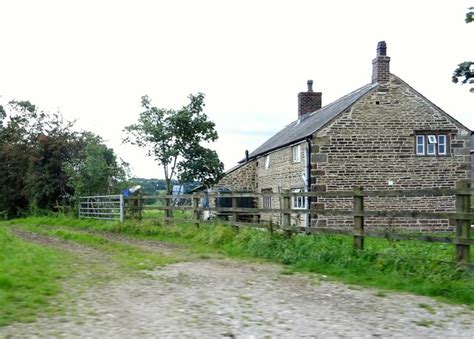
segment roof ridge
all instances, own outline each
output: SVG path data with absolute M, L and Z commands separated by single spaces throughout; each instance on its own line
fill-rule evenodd
M 376 87 L 379 83 L 369 83 L 345 95 L 325 106 L 311 113 L 304 117 L 293 121 L 280 130 L 252 152 L 249 157 L 254 158 L 259 155 L 281 148 L 293 143 L 304 139 L 318 130 L 327 123 L 344 111 L 353 104 L 370 90 Z
M 369 83 L 337 99 L 326 105 L 315 111 L 310 113 L 308 116 L 314 115 L 315 114 L 321 110 L 329 107 L 336 104 L 344 99 L 353 95 L 360 91 L 366 87 L 371 87 L 375 84 L 373 83 Z

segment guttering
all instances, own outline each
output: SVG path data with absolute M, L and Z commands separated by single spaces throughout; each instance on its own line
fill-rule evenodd
M 311 152 L 312 154 L 311 147 L 311 143 L 312 135 L 306 138 L 307 145 L 306 150 L 307 154 L 306 155 L 306 184 L 305 182 L 306 188 L 306 192 L 310 192 L 311 190 Z M 306 227 L 311 227 L 311 214 L 308 213 L 306 219 Z M 307 197 L 307 204 L 306 208 L 309 209 L 311 208 L 311 197 Z

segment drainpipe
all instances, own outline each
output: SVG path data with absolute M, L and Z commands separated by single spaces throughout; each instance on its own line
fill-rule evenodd
M 305 190 L 308 192 L 312 191 L 311 190 L 311 140 L 311 136 L 306 139 L 307 144 L 306 151 L 306 181 L 305 186 L 306 184 Z M 305 214 L 307 215 L 306 222 L 306 227 L 310 227 L 311 225 L 311 215 L 309 214 Z M 311 197 L 307 197 L 307 204 L 306 208 L 309 209 L 311 208 Z

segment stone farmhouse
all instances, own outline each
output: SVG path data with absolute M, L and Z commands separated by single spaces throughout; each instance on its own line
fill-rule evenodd
M 308 90 L 298 94 L 298 118 L 292 122 L 252 152 L 236 166 L 228 171 L 217 187 L 226 187 L 236 191 L 247 191 L 259 193 L 274 193 L 286 191 L 347 191 L 359 186 L 366 190 L 393 190 L 439 188 L 454 188 L 459 180 L 471 180 L 471 131 L 426 98 L 397 76 L 390 73 L 390 61 L 385 41 L 380 41 L 377 46 L 373 67 L 371 82 L 327 105 L 322 108 L 322 93 L 313 91 L 312 80 L 308 81 Z M 426 197 L 366 198 L 364 204 L 366 210 L 397 210 L 454 211 L 455 196 L 441 197 Z M 408 218 L 366 218 L 365 226 L 381 228 L 394 227 L 409 228 L 417 231 L 434 230 L 447 230 L 453 228 L 448 220 L 416 220 Z M 352 198 L 317 198 L 294 197 L 291 203 L 293 208 L 352 209 Z M 327 217 L 312 215 L 294 214 L 291 222 L 298 226 L 319 227 L 350 227 L 353 222 L 352 217 Z M 258 208 L 279 208 L 281 201 L 277 196 L 263 196 L 258 200 Z M 262 220 L 281 222 L 280 215 L 267 213 L 260 216 Z

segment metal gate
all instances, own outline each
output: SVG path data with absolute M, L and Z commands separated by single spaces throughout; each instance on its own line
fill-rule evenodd
M 78 210 L 79 218 L 103 219 L 110 220 L 120 220 L 122 223 L 124 219 L 124 200 L 123 195 L 106 195 L 104 196 L 87 196 L 79 197 L 79 203 Z

